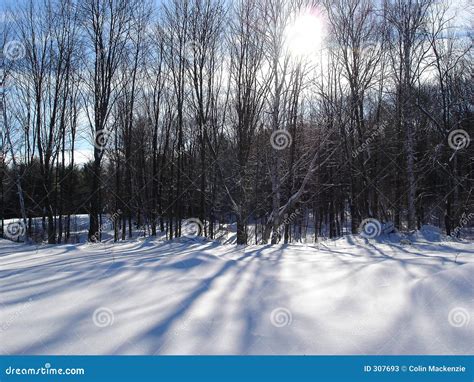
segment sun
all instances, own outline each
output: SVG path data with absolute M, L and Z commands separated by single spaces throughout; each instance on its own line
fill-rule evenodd
M 295 16 L 285 31 L 287 48 L 291 55 L 297 58 L 307 58 L 316 54 L 323 46 L 326 31 L 324 20 L 320 12 L 316 9 L 307 9 Z

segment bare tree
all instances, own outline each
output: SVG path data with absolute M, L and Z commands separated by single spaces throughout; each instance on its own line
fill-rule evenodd
M 415 229 L 416 205 L 416 149 L 415 145 L 416 137 L 416 128 L 414 118 L 414 109 L 416 102 L 414 88 L 424 69 L 424 60 L 428 50 L 425 34 L 428 13 L 433 0 L 412 0 L 408 1 L 400 0 L 386 0 L 385 5 L 385 15 L 391 27 L 389 40 L 392 46 L 391 52 L 392 56 L 393 74 L 397 89 L 397 112 L 399 123 L 400 133 L 404 135 L 404 150 L 406 157 L 407 197 L 407 223 L 409 231 Z
M 232 122 L 235 135 L 237 152 L 236 163 L 234 210 L 237 217 L 237 244 L 247 244 L 247 217 L 248 179 L 246 175 L 246 169 L 252 146 L 252 142 L 257 128 L 261 122 L 260 119 L 267 95 L 271 77 L 263 68 L 265 64 L 265 41 L 263 31 L 259 28 L 264 19 L 264 3 L 252 0 L 237 2 L 231 24 L 232 37 L 230 41 L 230 53 L 231 57 L 230 74 L 232 81 L 232 91 L 234 116 Z
M 85 58 L 92 54 L 93 60 L 87 80 L 93 105 L 90 111 L 86 108 L 94 141 L 94 159 L 92 169 L 92 178 L 90 202 L 90 209 L 89 240 L 93 241 L 100 240 L 99 214 L 102 212 L 100 202 L 101 174 L 101 163 L 108 135 L 108 124 L 111 111 L 120 89 L 117 88 L 117 78 L 119 65 L 125 57 L 127 41 L 130 31 L 130 25 L 132 17 L 133 2 L 126 0 L 87 0 L 82 5 L 84 27 L 87 32 L 92 50 L 86 53 Z

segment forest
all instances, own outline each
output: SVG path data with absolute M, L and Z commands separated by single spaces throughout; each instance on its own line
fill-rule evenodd
M 22 0 L 2 7 L 1 134 L 0 140 L 1 234 L 9 239 L 54 244 L 74 242 L 72 218 L 80 214 L 88 214 L 88 241 L 101 242 L 105 215 L 113 224 L 113 242 L 124 241 L 138 235 L 176 238 L 190 234 L 184 229 L 191 224 L 199 235 L 213 240 L 223 226 L 236 230 L 236 244 L 288 243 L 356 234 L 372 223 L 377 231 L 411 233 L 430 223 L 449 236 L 460 237 L 463 227 L 472 225 L 473 209 L 474 150 L 470 138 L 473 134 L 472 20 L 468 17 L 472 4 L 465 9 L 437 0 L 115 0 Z

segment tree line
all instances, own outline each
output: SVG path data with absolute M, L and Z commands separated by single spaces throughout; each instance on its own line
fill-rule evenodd
M 200 235 L 215 239 L 217 227 L 235 222 L 237 244 L 250 244 L 249 226 L 255 226 L 255 244 L 300 241 L 309 225 L 315 241 L 320 236 L 334 237 L 358 232 L 369 218 L 406 233 L 431 223 L 456 236 L 473 211 L 473 154 L 471 142 L 473 115 L 472 80 L 472 41 L 466 28 L 459 28 L 448 4 L 433 0 L 166 0 L 162 2 L 131 0 L 33 0 L 22 2 L 6 12 L 2 25 L 2 54 L 1 219 L 19 217 L 26 236 L 31 236 L 32 218 L 41 218 L 45 229 L 40 238 L 50 243 L 69 242 L 71 215 L 89 214 L 89 241 L 101 241 L 103 215 L 113 216 L 114 241 L 133 237 L 134 225 L 143 226 L 148 235 L 163 233 L 170 239 L 183 236 L 183 223 L 197 221 Z M 299 36 L 309 51 L 321 40 L 312 54 L 296 53 L 288 31 L 306 17 L 322 29 L 309 29 L 315 36 Z M 91 158 L 86 164 L 77 163 L 77 150 L 90 150 Z

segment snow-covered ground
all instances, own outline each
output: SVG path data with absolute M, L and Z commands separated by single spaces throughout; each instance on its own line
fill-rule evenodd
M 474 350 L 474 244 L 465 242 L 432 242 L 420 240 L 411 245 L 377 242 L 352 236 L 318 245 L 234 246 L 201 240 L 185 239 L 168 242 L 150 238 L 115 244 L 26 245 L 0 239 L 0 354 L 419 354 L 472 354 Z

